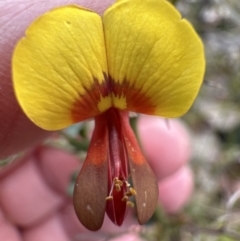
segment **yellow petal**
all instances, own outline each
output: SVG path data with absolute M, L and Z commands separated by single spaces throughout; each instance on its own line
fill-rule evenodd
M 42 128 L 49 130 L 55 130 L 63 128 L 71 124 L 94 116 L 99 114 L 98 103 L 106 92 L 105 74 L 107 73 L 107 65 L 103 32 L 102 21 L 100 16 L 92 11 L 75 6 L 68 6 L 55 9 L 43 15 L 32 24 L 26 31 L 26 37 L 22 38 L 16 47 L 13 58 L 13 77 L 16 95 L 23 109 L 32 121 Z M 106 102 L 104 108 L 107 108 L 110 103 Z
M 185 113 L 191 106 L 198 92 L 202 82 L 205 67 L 204 52 L 202 42 L 189 22 L 182 19 L 179 13 L 169 2 L 162 0 L 135 0 L 125 1 L 119 1 L 105 12 L 103 19 L 109 74 L 112 79 L 113 101 L 113 105 L 121 109 L 169 117 L 176 117 Z

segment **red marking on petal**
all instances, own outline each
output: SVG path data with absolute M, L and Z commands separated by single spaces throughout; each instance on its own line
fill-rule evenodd
M 135 88 L 130 82 L 125 79 L 121 84 L 116 82 L 110 76 L 111 89 L 115 96 L 122 97 L 120 96 L 125 96 L 126 98 L 127 106 L 127 110 L 142 113 L 153 114 L 155 111 L 155 106 L 151 101 L 150 97 L 140 89 Z
M 73 105 L 71 112 L 72 119 L 74 123 L 82 121 L 96 116 L 102 113 L 98 110 L 98 104 L 100 101 L 101 96 L 106 97 L 112 93 L 116 96 L 120 97 L 125 96 L 126 98 L 127 106 L 126 110 L 131 111 L 137 112 L 141 113 L 154 114 L 155 110 L 155 105 L 151 101 L 151 100 L 141 89 L 137 89 L 131 85 L 129 81 L 125 80 L 120 84 L 110 78 L 105 74 L 105 79 L 102 84 L 99 84 L 98 80 L 94 78 L 94 82 L 90 89 L 86 89 L 86 93 L 82 95 L 79 93 L 79 98 Z
M 104 74 L 105 78 L 105 80 L 100 85 L 97 79 L 94 79 L 94 82 L 90 89 L 86 89 L 86 93 L 82 95 L 80 94 L 79 93 L 79 98 L 74 104 L 71 111 L 71 114 L 73 122 L 76 123 L 96 116 L 100 114 L 102 114 L 101 113 L 98 108 L 98 104 L 101 96 L 105 97 L 109 95 L 110 94 L 110 90 L 108 80 L 108 78 L 106 74 Z

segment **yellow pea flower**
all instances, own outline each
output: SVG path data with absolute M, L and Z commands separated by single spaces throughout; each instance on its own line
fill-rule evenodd
M 73 5 L 57 8 L 41 16 L 29 26 L 26 32 L 26 36 L 20 40 L 15 49 L 12 61 L 13 80 L 16 96 L 22 108 L 29 118 L 37 125 L 46 130 L 59 130 L 77 122 L 91 118 L 95 118 L 95 127 L 87 156 L 76 182 L 73 199 L 76 214 L 83 225 L 90 230 L 98 230 L 102 225 L 105 212 L 115 224 L 121 225 L 129 206 L 134 206 L 130 199 L 135 197 L 138 220 L 140 224 L 147 222 L 154 212 L 158 199 L 158 189 L 157 182 L 153 173 L 142 154 L 128 120 L 129 111 L 165 117 L 178 117 L 187 112 L 195 99 L 201 85 L 204 73 L 205 65 L 203 44 L 190 23 L 181 17 L 177 10 L 168 2 L 164 0 L 119 0 L 105 11 L 102 17 L 88 9 Z M 133 187 L 129 185 L 130 179 Z

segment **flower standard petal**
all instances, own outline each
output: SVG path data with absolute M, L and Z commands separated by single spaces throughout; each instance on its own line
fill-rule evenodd
M 185 113 L 191 106 L 199 90 L 203 77 L 205 65 L 203 45 L 200 39 L 188 21 L 181 19 L 180 15 L 174 7 L 168 2 L 164 0 L 136 0 L 126 1 L 124 0 L 117 3 L 107 10 L 103 17 L 104 30 L 108 64 L 109 74 L 112 79 L 113 101 L 113 105 L 122 109 L 167 117 L 176 117 Z
M 26 37 L 22 38 L 16 47 L 13 58 L 13 76 L 15 91 L 20 104 L 25 112 L 32 121 L 44 129 L 51 130 L 55 130 L 63 128 L 73 123 L 98 115 L 102 111 L 98 109 L 98 104 L 103 95 L 107 95 L 108 88 L 106 84 L 107 63 L 106 60 L 105 47 L 101 17 L 92 11 L 75 6 L 68 6 L 55 9 L 43 15 L 34 22 L 26 31 Z M 109 102 L 105 104 L 104 108 L 108 108 Z

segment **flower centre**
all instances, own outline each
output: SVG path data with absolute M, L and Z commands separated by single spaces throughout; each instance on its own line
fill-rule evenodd
M 127 206 L 133 207 L 134 203 L 130 199 L 131 196 L 136 195 L 136 191 L 133 189 L 128 181 L 129 177 L 129 168 L 128 157 L 125 144 L 124 138 L 123 127 L 125 123 L 128 123 L 128 113 L 119 110 L 114 108 L 111 108 L 102 115 L 105 119 L 107 126 L 109 140 L 108 138 L 108 192 L 109 194 L 106 198 L 107 201 L 106 206 L 106 211 L 110 219 L 116 224 L 120 226 L 124 220 L 125 216 L 127 212 Z
M 95 126 L 92 138 L 86 159 L 76 181 L 73 200 L 76 213 L 79 219 L 85 227 L 91 230 L 98 230 L 101 226 L 103 222 L 105 211 L 112 222 L 120 226 L 123 222 L 127 212 L 128 206 L 133 207 L 134 205 L 132 198 L 135 199 L 137 215 L 139 223 L 142 224 L 149 220 L 155 209 L 158 198 L 158 188 L 155 176 L 142 154 L 134 134 L 129 123 L 128 116 L 128 112 L 112 107 L 105 112 L 95 117 Z

